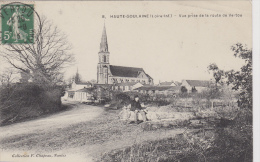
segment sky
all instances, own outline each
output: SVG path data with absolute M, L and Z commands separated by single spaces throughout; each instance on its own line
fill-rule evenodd
M 251 3 L 248 1 L 215 1 L 211 2 L 203 1 L 185 1 L 181 2 L 175 1 L 166 1 L 162 2 L 150 1 L 127 1 L 121 2 L 93 1 L 83 2 L 79 1 L 75 2 L 35 2 L 35 8 L 39 15 L 44 15 L 56 25 L 63 32 L 68 36 L 68 41 L 72 44 L 76 62 L 64 70 L 66 79 L 75 74 L 78 67 L 78 70 L 84 80 L 96 79 L 99 47 L 104 23 L 105 23 L 108 40 L 108 46 L 110 54 L 110 64 L 115 65 L 135 67 L 141 67 L 154 79 L 155 83 L 162 81 L 179 81 L 186 79 L 207 80 L 212 78 L 212 75 L 208 73 L 207 66 L 211 63 L 216 63 L 221 69 L 228 70 L 233 69 L 238 70 L 243 65 L 244 61 L 234 57 L 230 47 L 236 43 L 247 44 L 250 49 L 252 45 L 252 34 Z M 111 15 L 143 15 L 147 14 L 155 16 L 160 15 L 171 15 L 170 19 L 166 17 L 160 18 L 111 18 Z M 230 17 L 229 14 L 238 14 L 243 17 Z M 221 17 L 209 17 L 213 15 L 219 14 Z M 194 17 L 201 15 L 205 16 L 203 17 Z M 102 18 L 103 14 L 107 19 Z M 227 17 L 222 16 L 227 13 Z

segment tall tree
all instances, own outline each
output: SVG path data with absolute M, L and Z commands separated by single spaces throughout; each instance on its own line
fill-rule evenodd
M 239 91 L 239 105 L 241 108 L 245 108 L 252 109 L 252 49 L 249 49 L 245 46 L 239 43 L 237 43 L 230 48 L 234 52 L 234 56 L 242 59 L 245 60 L 245 64 L 241 67 L 240 71 L 230 70 L 231 71 L 226 71 L 220 70 L 216 64 L 213 64 L 209 65 L 209 70 L 213 71 L 213 75 L 216 81 L 216 83 L 220 81 L 222 77 L 224 77 L 228 80 L 225 82 L 229 85 L 232 85 L 232 89 L 238 91 Z
M 35 42 L 32 44 L 3 44 L 0 52 L 2 57 L 13 67 L 27 73 L 29 68 L 30 74 L 34 82 L 38 83 L 53 84 L 57 83 L 61 80 L 62 76 L 61 70 L 74 60 L 73 56 L 71 52 L 71 45 L 68 43 L 66 35 L 59 30 L 57 26 L 54 26 L 52 22 L 49 21 L 44 17 L 40 19 L 36 19 L 36 25 L 34 33 L 34 37 Z
M 227 83 L 233 85 L 232 89 L 241 91 L 240 92 L 239 95 L 239 99 L 240 107 L 252 109 L 252 100 L 253 102 L 252 93 L 252 49 L 248 49 L 247 47 L 242 45 L 242 44 L 239 43 L 231 47 L 232 51 L 234 51 L 234 56 L 242 59 L 245 60 L 245 65 L 242 66 L 240 70 L 241 71 L 235 71 L 233 70 L 225 72 L 225 76 L 228 78 Z

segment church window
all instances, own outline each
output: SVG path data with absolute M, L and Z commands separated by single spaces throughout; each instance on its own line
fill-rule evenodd
M 107 73 L 108 71 L 107 67 L 105 66 L 103 70 L 104 73 Z
M 103 56 L 103 62 L 106 62 L 106 56 Z

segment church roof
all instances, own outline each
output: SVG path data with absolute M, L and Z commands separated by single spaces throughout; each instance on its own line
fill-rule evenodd
M 118 66 L 110 65 L 110 70 L 113 76 L 126 77 L 132 77 L 137 78 L 141 71 L 142 72 L 144 71 L 143 68 L 129 67 L 122 66 Z

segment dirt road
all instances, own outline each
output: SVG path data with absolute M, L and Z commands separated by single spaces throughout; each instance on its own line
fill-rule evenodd
M 102 113 L 103 109 L 99 107 L 88 105 L 76 103 L 64 103 L 73 107 L 70 110 L 62 112 L 39 119 L 29 121 L 6 126 L 2 127 L 0 127 L 0 139 L 5 139 L 3 138 L 12 136 L 16 135 L 27 134 L 34 132 L 40 132 L 51 131 L 54 129 L 58 129 L 70 126 L 71 125 L 92 120 Z
M 57 157 L 57 159 L 51 159 L 47 157 L 14 157 L 12 156 L 21 156 L 19 155 L 25 156 L 25 154 L 36 156 L 39 152 L 39 156 L 44 155 L 50 155 L 55 156 L 55 154 L 60 155 L 65 155 L 69 152 L 63 151 L 59 151 L 52 154 L 52 150 L 39 151 L 35 152 L 33 148 L 29 151 L 20 146 L 21 150 L 16 148 L 15 143 L 19 144 L 22 141 L 26 141 L 26 139 L 29 143 L 31 139 L 29 138 L 32 134 L 36 136 L 36 140 L 43 140 L 47 138 L 38 135 L 44 135 L 48 136 L 50 134 L 55 135 L 58 131 L 63 129 L 79 123 L 83 123 L 94 119 L 100 115 L 104 111 L 102 108 L 94 106 L 77 103 L 64 103 L 66 104 L 72 107 L 72 108 L 66 111 L 55 114 L 38 119 L 19 123 L 14 124 L 2 127 L 0 127 L 1 148 L 5 147 L 4 151 L 0 151 L 0 161 L 34 161 L 58 161 L 56 160 L 66 161 L 70 159 L 77 159 L 81 158 L 70 152 L 70 158 L 66 157 Z M 91 158 L 85 157 L 79 161 L 91 161 Z M 13 142 L 9 140 L 13 138 Z M 63 142 L 66 143 L 66 141 Z

